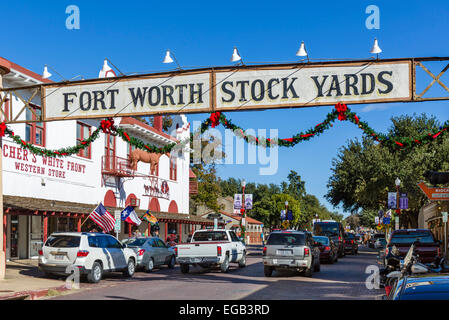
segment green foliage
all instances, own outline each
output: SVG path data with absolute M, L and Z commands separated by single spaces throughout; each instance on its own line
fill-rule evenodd
M 361 209 L 368 211 L 364 214 L 382 209 L 387 210 L 387 198 L 388 192 L 396 192 L 395 181 L 397 176 L 401 181 L 400 191 L 408 193 L 409 201 L 409 210 L 403 211 L 401 215 L 401 224 L 417 227 L 417 219 L 420 208 L 427 202 L 427 198 L 417 185 L 427 170 L 444 171 L 449 169 L 449 140 L 447 135 L 428 144 L 420 144 L 411 149 L 399 149 L 393 145 L 375 144 L 371 139 L 365 138 L 361 141 L 355 140 L 350 140 L 347 145 L 340 149 L 336 159 L 332 163 L 332 175 L 329 180 L 327 198 L 334 206 L 341 205 L 347 211 L 357 211 Z M 440 124 L 435 118 L 423 115 L 403 116 L 392 118 L 392 125 L 388 132 L 391 137 L 400 136 L 404 139 L 408 139 L 426 132 L 439 130 Z
M 198 194 L 191 196 L 192 207 L 196 207 L 198 205 L 205 205 L 210 209 L 217 212 L 221 209 L 219 205 L 217 200 L 221 194 L 221 190 L 216 174 L 216 169 L 214 163 L 208 165 L 202 164 L 197 164 L 190 166 L 197 177 L 198 181 Z

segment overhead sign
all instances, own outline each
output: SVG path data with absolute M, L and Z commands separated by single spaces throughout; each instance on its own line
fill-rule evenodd
M 449 188 L 441 188 L 429 187 L 423 182 L 421 182 L 417 184 L 420 188 L 426 195 L 430 200 L 449 200 Z
M 244 198 L 245 204 L 245 209 L 247 210 L 251 210 L 253 207 L 253 195 L 251 194 L 245 194 L 245 200 Z
M 234 209 L 236 210 L 240 210 L 242 207 L 242 194 L 235 194 L 234 197 Z
M 396 192 L 388 192 L 388 208 L 392 209 L 396 209 L 397 201 L 397 196 Z
M 68 83 L 56 83 L 41 85 L 41 92 L 44 120 L 91 118 L 101 118 L 117 116 L 208 112 L 232 110 L 264 109 L 332 105 L 339 102 L 348 104 L 405 101 L 412 101 L 412 71 L 410 59 L 389 61 L 372 61 L 246 66 L 224 67 L 162 73 L 157 74 L 109 78 L 79 81 Z

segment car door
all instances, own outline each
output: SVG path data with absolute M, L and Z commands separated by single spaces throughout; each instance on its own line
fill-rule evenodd
M 111 253 L 108 249 L 109 243 L 108 238 L 105 234 L 100 236 L 96 236 L 97 245 L 100 250 L 96 251 L 98 252 L 98 258 L 102 261 L 104 270 L 108 271 L 112 270 L 114 265 L 113 263 L 113 259 Z
M 232 250 L 231 254 L 232 258 L 231 261 L 235 261 L 233 262 L 239 261 L 242 259 L 243 255 L 244 247 L 240 240 L 235 234 L 233 231 L 229 231 L 229 236 L 231 237 L 232 245 Z
M 168 264 L 173 254 L 173 253 L 169 251 L 167 246 L 166 245 L 161 239 L 157 239 L 158 245 L 160 250 L 161 260 L 161 264 Z
M 107 250 L 108 250 L 112 258 L 112 269 L 117 270 L 119 270 L 127 267 L 127 262 L 124 255 L 123 248 L 120 242 L 112 236 L 107 236 L 108 246 Z

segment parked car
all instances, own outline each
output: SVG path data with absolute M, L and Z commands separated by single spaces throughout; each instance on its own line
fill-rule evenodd
M 167 265 L 170 269 L 174 268 L 176 261 L 175 254 L 173 248 L 164 243 L 160 238 L 156 237 L 140 237 L 136 238 L 132 238 L 127 241 L 127 247 L 131 249 L 136 253 L 137 259 L 137 267 L 145 270 L 145 272 L 152 272 L 154 268 L 163 265 Z
M 105 272 L 121 271 L 127 277 L 131 277 L 134 275 L 137 258 L 135 252 L 124 245 L 111 235 L 100 233 L 74 232 L 60 232 L 51 234 L 39 252 L 39 268 L 47 275 L 59 274 L 60 275 L 67 275 L 72 272 L 70 268 L 77 268 L 82 276 L 87 276 L 88 281 L 94 283 L 99 282 Z
M 402 278 L 397 281 L 390 292 L 387 298 L 389 300 L 449 300 L 449 274 L 437 274 L 428 274 L 408 276 Z
M 246 267 L 246 247 L 243 242 L 239 239 L 233 231 L 221 229 L 196 230 L 193 235 L 190 243 L 179 244 L 174 248 L 176 257 L 176 261 L 180 264 L 181 273 L 189 273 L 189 265 L 198 265 L 202 267 L 207 268 L 216 266 L 220 267 L 222 272 L 227 272 L 229 269 L 229 264 L 232 262 L 238 263 L 239 267 Z
M 361 243 L 362 245 L 362 236 L 360 234 L 356 234 L 355 237 L 356 242 L 360 245 Z
M 374 248 L 377 249 L 382 249 L 386 247 L 387 242 L 385 238 L 379 238 L 375 241 L 374 246 Z
M 404 258 L 412 244 L 415 243 L 415 249 L 421 263 L 430 263 L 434 262 L 436 256 L 439 256 L 441 252 L 440 250 L 441 242 L 435 238 L 431 231 L 427 229 L 401 229 L 399 230 L 394 230 L 391 235 L 385 251 L 385 265 L 390 265 L 396 267 L 398 263 L 397 259 L 391 258 L 391 251 L 394 245 L 398 250 L 398 256 Z
M 344 248 L 345 252 L 349 252 L 354 255 L 358 253 L 358 244 L 356 240 L 355 235 L 352 233 L 345 233 L 344 236 Z
M 330 238 L 334 242 L 338 249 L 339 257 L 343 257 L 345 254 L 343 239 L 344 235 L 344 229 L 342 223 L 331 220 L 324 220 L 319 222 L 315 222 L 313 228 L 313 234 L 316 236 L 326 236 Z
M 377 239 L 381 238 L 385 238 L 385 234 L 381 233 L 377 233 L 373 235 L 372 234 L 369 240 L 368 241 L 368 247 L 370 248 L 374 248 L 374 244 Z
M 289 230 L 270 232 L 266 245 L 263 249 L 263 256 L 264 272 L 265 276 L 270 277 L 275 269 L 290 269 L 299 271 L 304 273 L 305 276 L 311 277 L 313 272 L 320 272 L 320 251 L 311 234 L 303 231 Z
M 331 264 L 338 261 L 338 249 L 334 242 L 327 237 L 323 236 L 313 236 L 314 241 L 316 242 L 318 247 L 320 251 L 320 262 L 327 262 Z

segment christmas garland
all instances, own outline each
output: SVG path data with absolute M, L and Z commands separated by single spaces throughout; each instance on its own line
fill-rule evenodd
M 400 148 L 412 147 L 421 144 L 429 143 L 438 137 L 447 133 L 449 126 L 449 120 L 437 129 L 432 130 L 432 131 L 413 138 L 390 136 L 377 132 L 369 126 L 366 122 L 360 121 L 360 118 L 345 105 L 338 103 L 333 111 L 328 113 L 325 120 L 307 131 L 298 133 L 290 138 L 271 140 L 273 139 L 259 139 L 254 136 L 245 134 L 245 130 L 234 124 L 221 112 L 215 112 L 205 121 L 201 124 L 201 133 L 205 132 L 210 127 L 214 128 L 220 124 L 233 131 L 237 135 L 244 139 L 246 142 L 269 147 L 276 144 L 280 146 L 291 147 L 302 141 L 307 141 L 314 137 L 319 135 L 331 127 L 336 120 L 345 121 L 349 121 L 355 124 L 369 137 L 385 146 Z
M 433 129 L 432 131 L 414 138 L 406 138 L 386 135 L 378 133 L 365 122 L 361 121 L 359 117 L 344 104 L 337 103 L 333 111 L 328 113 L 324 121 L 304 132 L 301 132 L 289 138 L 282 139 L 278 138 L 273 140 L 269 138 L 260 139 L 254 136 L 245 133 L 245 130 L 234 124 L 221 112 L 217 112 L 211 113 L 210 117 L 202 122 L 199 131 L 184 141 L 173 143 L 160 147 L 148 144 L 135 137 L 130 137 L 125 130 L 114 125 L 113 119 L 102 120 L 99 127 L 86 139 L 74 146 L 53 150 L 35 146 L 30 143 L 25 141 L 6 126 L 4 122 L 0 124 L 0 137 L 7 135 L 17 144 L 33 153 L 33 154 L 51 157 L 62 157 L 74 155 L 86 148 L 99 137 L 100 131 L 117 136 L 134 147 L 153 153 L 169 153 L 175 148 L 182 148 L 191 143 L 194 138 L 208 130 L 221 124 L 232 131 L 238 136 L 242 138 L 247 142 L 268 147 L 275 145 L 286 147 L 294 147 L 298 142 L 307 141 L 314 137 L 319 135 L 331 127 L 336 120 L 343 121 L 349 121 L 353 123 L 363 130 L 364 134 L 383 145 L 398 148 L 405 148 L 412 147 L 417 145 L 429 143 L 448 132 L 449 124 L 449 120 L 437 129 Z

